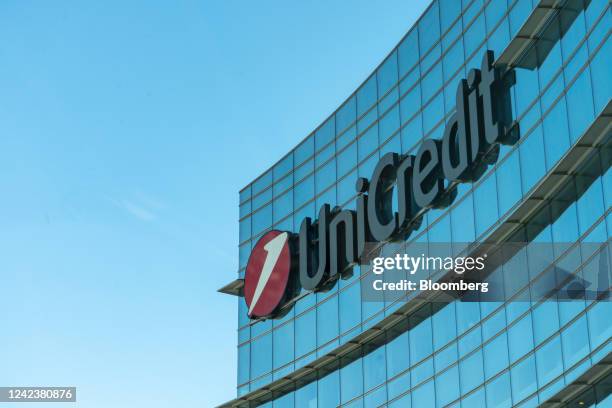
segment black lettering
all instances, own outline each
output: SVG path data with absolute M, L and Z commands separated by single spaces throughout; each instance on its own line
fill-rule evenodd
M 391 237 L 397 232 L 398 220 L 397 214 L 392 211 L 392 201 L 393 187 L 396 177 L 396 171 L 399 160 L 398 153 L 386 153 L 379 161 L 373 172 L 369 187 L 368 193 L 369 197 L 367 209 L 367 213 L 369 224 L 371 234 L 375 241 L 380 242 L 385 241 Z
M 311 268 L 304 270 L 301 265 L 309 263 L 309 260 L 303 261 L 300 258 L 300 281 L 303 288 L 309 290 L 316 290 L 322 282 L 327 281 L 329 274 L 329 244 L 328 237 L 330 217 L 330 204 L 325 204 L 320 207 L 319 216 L 317 222 L 317 234 L 316 239 L 318 242 L 318 249 L 315 255 L 311 259 L 316 261 L 316 265 L 311 261 Z M 302 248 L 302 229 L 301 227 L 300 234 L 300 251 Z M 316 272 L 312 275 L 312 270 L 316 268 Z M 309 235 L 306 231 L 303 235 Z M 304 227 L 304 221 L 301 226 Z M 306 228 L 307 230 L 312 228 Z
M 329 229 L 330 231 L 330 279 L 337 279 L 339 273 L 343 279 L 352 276 L 351 269 L 345 269 L 349 266 L 351 266 L 357 262 L 357 228 L 356 215 L 355 211 L 349 210 L 338 211 L 332 219 Z M 344 274 L 345 270 L 350 273 Z
M 441 141 L 432 139 L 426 139 L 422 144 L 420 149 L 415 159 L 413 170 L 413 194 L 416 204 L 421 208 L 437 207 L 441 200 L 444 189 L 444 183 L 443 174 L 440 161 L 441 149 Z
M 358 258 L 362 264 L 367 264 L 367 258 L 366 253 L 367 247 L 367 243 L 373 240 L 369 229 L 369 225 L 367 217 L 368 196 L 364 193 L 367 191 L 369 183 L 366 178 L 358 178 L 356 185 L 356 189 L 359 194 L 356 199 L 357 219 L 357 254 Z
M 417 229 L 420 225 L 420 221 L 423 217 L 419 217 L 419 222 L 415 222 L 414 218 L 420 209 L 415 201 L 412 186 L 413 168 L 415 160 L 415 156 L 411 155 L 404 158 L 398 167 L 397 172 L 398 211 L 398 228 L 400 237 L 405 239 L 411 231 Z

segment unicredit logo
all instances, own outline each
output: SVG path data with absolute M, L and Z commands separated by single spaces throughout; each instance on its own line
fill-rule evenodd
M 365 244 L 405 240 L 411 232 L 419 228 L 424 213 L 432 208 L 445 208 L 452 203 L 456 195 L 455 184 L 477 181 L 488 167 L 496 162 L 499 154 L 499 145 L 513 145 L 518 139 L 518 125 L 511 121 L 509 85 L 513 78 L 511 71 L 502 80 L 502 73 L 494 64 L 493 51 L 485 51 L 480 70 L 471 68 L 467 79 L 460 80 L 456 92 L 456 111 L 448 120 L 441 140 L 425 139 L 415 154 L 402 155 L 391 152 L 381 157 L 369 180 L 362 177 L 357 180 L 355 210 L 335 208 L 326 203 L 321 206 L 316 220 L 307 217 L 302 220 L 298 234 L 271 230 L 261 238 L 251 253 L 246 270 L 244 293 L 250 317 L 276 317 L 282 312 L 283 299 L 290 299 L 299 288 L 311 291 L 325 291 L 333 287 L 338 279 L 350 277 L 354 264 L 368 264 L 369 255 Z
M 261 237 L 251 252 L 246 268 L 245 277 L 244 295 L 248 309 L 248 315 L 252 318 L 267 317 L 273 315 L 292 287 L 291 281 L 292 257 L 290 233 L 272 230 Z

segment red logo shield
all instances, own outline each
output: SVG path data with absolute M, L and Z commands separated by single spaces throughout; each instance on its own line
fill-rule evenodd
M 276 230 L 272 230 L 261 237 L 251 252 L 245 272 L 244 296 L 247 304 L 249 317 L 254 318 L 270 316 L 279 305 L 285 294 L 289 280 L 291 268 L 291 255 L 289 243 L 290 233 Z

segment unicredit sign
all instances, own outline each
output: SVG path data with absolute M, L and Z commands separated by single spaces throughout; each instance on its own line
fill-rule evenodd
M 497 160 L 500 144 L 514 144 L 519 132 L 509 130 L 509 99 L 498 69 L 493 66 L 494 56 L 492 51 L 485 51 L 481 70 L 471 69 L 467 78 L 459 82 L 456 94 L 456 112 L 448 119 L 442 140 L 428 139 L 424 141 L 415 155 L 386 154 L 380 159 L 370 179 L 358 178 L 356 185 L 357 194 L 356 210 L 333 208 L 328 204 L 321 205 L 316 221 L 308 217 L 303 220 L 298 234 L 271 230 L 261 238 L 254 248 L 248 262 L 245 274 L 245 296 L 251 317 L 275 317 L 286 301 L 295 295 L 300 287 L 312 291 L 329 290 L 340 277 L 347 278 L 355 264 L 368 262 L 366 243 L 404 240 L 420 225 L 423 213 L 430 208 L 444 208 L 451 204 L 456 195 L 455 182 L 474 182 Z M 283 293 L 279 295 L 278 290 L 270 290 L 270 300 L 266 296 L 270 278 L 274 270 L 286 271 L 286 281 L 282 286 Z M 393 204 L 394 189 L 397 194 L 397 203 Z M 276 263 L 282 259 L 284 263 L 278 269 Z M 263 302 L 267 307 L 258 307 L 259 302 Z M 267 244 L 270 251 L 261 250 Z M 260 293 L 255 297 L 257 286 Z

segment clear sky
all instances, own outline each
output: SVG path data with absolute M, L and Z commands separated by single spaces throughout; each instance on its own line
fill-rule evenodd
M 235 397 L 236 373 L 236 299 L 215 291 L 235 277 L 237 267 L 238 191 L 288 151 L 327 117 L 373 70 L 423 11 L 428 1 L 385 0 L 303 1 L 272 0 L 166 1 L 51 1 L 3 0 L 0 9 L 0 386 L 78 386 L 78 407 L 208 407 Z

